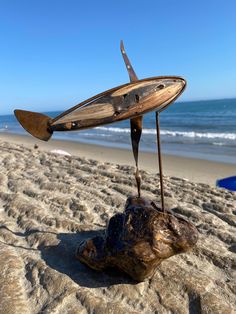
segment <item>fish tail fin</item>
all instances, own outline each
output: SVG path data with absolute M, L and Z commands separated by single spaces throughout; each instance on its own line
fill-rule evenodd
M 40 113 L 33 112 L 22 110 L 17 110 L 19 109 L 13 111 L 17 119 L 24 129 L 32 135 L 37 138 L 46 141 L 48 141 L 52 135 L 52 131 L 50 128 L 50 122 L 51 118 L 50 117 Z

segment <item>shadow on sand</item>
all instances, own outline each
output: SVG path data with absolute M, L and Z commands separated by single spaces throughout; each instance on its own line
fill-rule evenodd
M 105 287 L 118 284 L 130 284 L 134 285 L 138 283 L 135 281 L 126 274 L 116 269 L 107 269 L 102 272 L 93 270 L 80 262 L 79 260 L 75 258 L 75 252 L 78 245 L 81 241 L 90 238 L 103 234 L 104 230 L 90 231 L 83 231 L 75 233 L 63 233 L 57 234 L 54 232 L 44 231 L 40 231 L 36 229 L 23 232 L 15 232 L 3 225 L 0 225 L 0 230 L 5 229 L 17 236 L 26 238 L 25 237 L 35 233 L 39 233 L 52 234 L 56 235 L 58 240 L 60 241 L 58 245 L 52 246 L 46 246 L 42 245 L 37 248 L 38 249 L 25 247 L 0 241 L 5 244 L 13 247 L 31 251 L 40 251 L 42 258 L 49 267 L 59 272 L 68 276 L 76 283 L 81 286 L 90 288 Z
M 73 281 L 81 286 L 92 288 L 103 287 L 107 287 L 111 285 L 120 284 L 135 284 L 137 283 L 125 274 L 116 269 L 108 269 L 103 272 L 93 270 L 88 267 L 75 258 L 75 252 L 78 245 L 82 240 L 96 236 L 102 233 L 105 230 L 100 230 L 96 231 L 86 231 L 75 233 L 63 233 L 56 235 L 60 242 L 57 246 L 41 246 L 37 248 L 41 251 L 42 258 L 46 263 L 51 268 L 70 277 Z

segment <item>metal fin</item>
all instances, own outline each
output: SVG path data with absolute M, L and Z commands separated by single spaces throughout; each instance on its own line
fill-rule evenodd
M 120 46 L 121 52 L 127 69 L 130 79 L 131 82 L 139 80 L 138 79 L 138 78 L 134 70 L 126 53 L 123 42 L 121 39 Z
M 49 123 L 51 119 L 51 118 L 43 114 L 29 111 L 19 110 L 14 110 L 14 113 L 17 119 L 24 129 L 32 135 L 37 138 L 46 141 L 48 141 L 52 135 L 52 131 L 50 130 Z
M 135 177 L 137 186 L 138 194 L 139 198 L 141 195 L 141 177 L 139 173 L 138 162 L 139 144 L 142 132 L 142 121 L 143 117 L 141 116 L 139 116 L 139 117 L 131 119 L 130 118 L 131 133 L 131 137 L 133 153 L 135 161 L 136 167 Z
M 139 144 L 142 132 L 142 123 L 143 117 L 139 116 L 130 120 L 131 134 L 131 139 L 134 158 L 135 159 L 136 169 L 135 177 L 137 186 L 138 194 L 139 198 L 141 195 L 141 177 L 139 173 L 138 164 Z M 121 52 L 128 72 L 131 83 L 138 80 L 138 78 L 125 51 L 124 45 L 122 40 L 121 39 L 120 46 Z

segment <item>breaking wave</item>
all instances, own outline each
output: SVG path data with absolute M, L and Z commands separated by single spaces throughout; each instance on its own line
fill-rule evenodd
M 236 140 L 236 133 L 226 133 L 208 132 L 182 131 L 177 131 L 161 130 L 161 135 L 164 135 L 173 137 L 177 137 L 198 138 L 215 139 Z M 104 127 L 97 127 L 96 129 L 105 131 L 109 132 L 122 133 L 130 133 L 130 129 L 128 128 L 105 127 Z M 143 129 L 143 134 L 156 134 L 156 129 Z

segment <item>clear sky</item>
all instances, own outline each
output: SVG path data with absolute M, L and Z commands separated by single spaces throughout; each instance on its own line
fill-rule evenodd
M 128 78 L 119 49 L 120 38 L 124 40 L 127 53 L 131 60 L 139 78 L 160 75 L 180 75 L 187 79 L 188 87 L 181 99 L 185 101 L 189 100 L 227 98 L 236 97 L 236 0 L 200 0 L 196 1 L 184 0 L 167 0 L 103 1 L 41 0 L 37 1 L 27 0 L 0 0 L 0 114 L 11 113 L 14 108 L 28 109 L 34 111 L 49 111 L 66 109 L 91 96 L 109 88 L 128 82 Z

